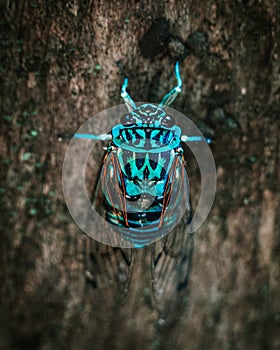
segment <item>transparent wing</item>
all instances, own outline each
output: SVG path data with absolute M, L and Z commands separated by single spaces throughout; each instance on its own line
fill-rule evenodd
M 89 285 L 100 292 L 100 300 L 103 300 L 104 305 L 108 305 L 108 311 L 112 305 L 116 306 L 120 304 L 128 291 L 133 270 L 135 256 L 132 249 L 122 249 L 102 244 L 88 237 L 85 237 L 85 277 Z M 110 153 L 102 151 L 105 143 L 100 143 L 98 150 L 93 154 L 91 167 L 87 173 L 89 178 L 95 168 L 96 179 L 87 189 L 91 188 L 91 200 L 97 212 L 105 219 L 107 215 L 111 215 L 115 221 L 125 223 L 125 219 L 122 215 L 124 202 L 123 197 L 125 192 L 123 192 L 121 186 L 123 186 L 122 180 L 120 176 L 119 165 L 116 157 L 114 153 Z M 111 206 L 110 199 L 114 204 L 119 203 L 118 207 Z M 102 227 L 101 219 L 97 226 Z M 114 187 L 115 191 L 111 191 Z M 108 232 L 103 233 L 108 235 Z M 102 153 L 103 157 L 101 161 Z
M 104 219 L 114 225 L 128 227 L 127 215 L 126 206 L 126 193 L 124 181 L 119 162 L 117 157 L 115 153 L 111 152 L 111 153 L 105 155 L 97 184 L 96 186 L 93 203 L 96 210 Z
M 84 241 L 85 249 L 85 259 L 84 263 L 85 269 L 85 277 L 88 283 L 89 288 L 93 288 L 98 293 L 98 300 L 103 305 L 103 309 L 106 314 L 106 307 L 108 307 L 108 312 L 120 306 L 130 289 L 134 267 L 135 255 L 133 250 L 129 249 L 122 249 L 105 245 L 98 242 L 86 236 Z
M 184 201 L 188 201 L 185 205 L 187 209 L 181 221 L 172 233 L 153 244 L 139 251 L 135 249 L 124 249 L 109 247 L 90 240 L 90 258 L 88 262 L 89 270 L 93 276 L 91 282 L 94 287 L 102 290 L 107 301 L 119 303 L 129 293 L 136 287 L 130 284 L 135 274 L 135 266 L 140 267 L 140 262 L 136 262 L 136 257 L 145 256 L 145 260 L 149 260 L 151 268 L 151 278 L 152 300 L 158 311 L 160 316 L 168 322 L 178 318 L 178 312 L 182 311 L 182 305 L 187 302 L 187 289 L 191 268 L 193 249 L 193 235 L 188 233 L 189 224 L 191 213 L 191 207 L 189 199 L 189 191 L 188 180 L 183 158 L 177 158 L 173 163 L 168 174 L 169 178 L 161 213 L 161 219 L 162 225 L 175 220 L 178 211 L 178 207 Z M 125 206 L 125 190 L 121 173 L 116 155 L 106 153 L 102 162 L 99 178 L 96 185 L 94 195 L 94 204 L 102 217 L 113 220 L 117 223 L 125 225 L 126 219 L 123 214 Z M 117 300 L 112 301 L 113 296 L 117 294 Z M 115 192 L 109 189 L 115 187 Z M 147 277 L 148 272 L 143 271 Z
M 155 243 L 151 248 L 151 266 L 152 282 L 154 301 L 160 313 L 160 317 L 171 323 L 176 318 L 178 318 L 178 313 L 187 302 L 187 288 L 191 270 L 193 250 L 193 234 L 189 234 L 189 224 L 191 216 L 191 205 L 188 194 L 187 199 L 187 209 L 182 219 L 174 231 L 161 240 Z M 184 193 L 189 193 L 189 189 L 186 170 L 183 162 L 177 162 L 176 165 L 177 178 L 172 181 L 172 191 L 178 194 L 179 198 Z M 178 181 L 178 173 L 180 177 L 180 181 Z M 174 214 L 171 210 L 170 215 Z

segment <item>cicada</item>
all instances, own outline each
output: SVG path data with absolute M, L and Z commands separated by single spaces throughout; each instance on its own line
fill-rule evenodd
M 156 307 L 161 321 L 173 323 L 177 320 L 187 302 L 187 287 L 191 271 L 194 239 L 193 232 L 205 219 L 211 207 L 215 188 L 215 168 L 211 151 L 207 145 L 211 140 L 203 136 L 190 120 L 185 126 L 184 115 L 168 107 L 182 90 L 182 84 L 179 68 L 179 61 L 175 65 L 177 85 L 167 93 L 159 104 L 146 103 L 136 104 L 127 92 L 128 79 L 125 78 L 121 92 L 125 105 L 114 107 L 110 113 L 101 112 L 101 119 L 97 116 L 86 121 L 71 141 L 65 156 L 63 168 L 63 190 L 67 206 L 73 218 L 79 227 L 92 238 L 105 244 L 98 244 L 93 240 L 84 240 L 90 259 L 86 264 L 86 279 L 96 288 L 100 290 L 106 304 L 109 300 L 117 307 L 123 305 L 123 296 L 140 296 L 144 285 L 145 297 L 138 299 Z M 201 177 L 201 198 L 192 217 L 187 170 L 188 153 L 186 144 L 196 159 Z M 99 124 L 106 127 L 107 133 L 95 132 Z M 140 283 L 131 283 L 139 280 L 142 267 L 145 271 Z M 96 161 L 98 157 L 99 172 L 96 178 Z M 122 248 L 141 248 L 150 245 L 146 249 L 140 250 Z M 101 159 L 97 151 L 103 149 Z M 93 154 L 91 161 L 88 157 Z
M 107 141 L 106 150 L 101 165 L 98 179 L 94 193 L 93 204 L 98 214 L 113 226 L 115 231 L 125 240 L 131 243 L 133 247 L 143 247 L 163 237 L 175 227 L 186 212 L 191 216 L 188 179 L 187 175 L 183 144 L 187 142 L 196 142 L 204 140 L 201 136 L 184 136 L 180 127 L 173 116 L 166 111 L 166 106 L 170 105 L 182 90 L 182 82 L 179 69 L 179 61 L 175 66 L 175 72 L 177 84 L 162 100 L 159 104 L 144 103 L 138 107 L 127 92 L 128 78 L 124 80 L 121 95 L 129 112 L 120 117 L 118 124 L 114 126 L 109 133 L 100 135 L 84 134 L 75 134 L 73 138 L 86 138 Z

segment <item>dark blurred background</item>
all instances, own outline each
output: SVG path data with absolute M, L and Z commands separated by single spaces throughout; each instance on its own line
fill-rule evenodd
M 279 175 L 280 49 L 280 5 L 278 0 L 256 1 L 176 1 L 166 0 L 115 2 L 80 0 L 66 1 L 21 0 L 1 2 L 0 36 L 1 120 L 0 146 L 1 160 L 0 198 L 1 202 L 0 279 L 0 349 L 230 349 L 280 349 L 279 258 L 280 249 L 279 226 Z M 61 171 L 68 140 L 58 138 L 57 134 L 73 134 L 82 123 L 100 111 L 121 103 L 120 92 L 123 76 L 115 62 L 119 60 L 130 79 L 129 90 L 135 101 L 159 102 L 165 93 L 173 87 L 175 80 L 173 69 L 176 58 L 182 59 L 181 68 L 183 91 L 172 106 L 188 116 L 208 135 L 214 138 L 212 149 L 216 163 L 218 180 L 216 198 L 208 219 L 194 235 L 187 235 L 182 225 L 165 240 L 141 250 L 122 250 L 105 246 L 92 240 L 76 227 L 66 208 L 62 192 Z M 200 185 L 195 162 L 190 161 L 191 192 L 195 203 L 199 195 Z

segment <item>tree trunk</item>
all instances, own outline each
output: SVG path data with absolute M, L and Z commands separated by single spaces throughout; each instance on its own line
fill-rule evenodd
M 280 349 L 279 258 L 280 249 L 279 228 L 279 164 L 280 62 L 279 58 L 280 6 L 278 0 L 258 1 L 147 1 L 55 1 L 2 1 L 1 10 L 1 167 L 1 274 L 0 349 L 11 349 L 276 349 Z M 187 234 L 184 223 L 165 239 L 143 249 L 123 249 L 108 247 L 89 238 L 73 222 L 64 203 L 61 181 L 62 164 L 68 141 L 57 139 L 59 133 L 74 133 L 86 120 L 102 110 L 122 103 L 120 96 L 122 77 L 114 61 L 121 61 L 130 83 L 129 90 L 135 101 L 160 102 L 162 96 L 174 86 L 174 55 L 170 46 L 170 39 L 188 47 L 189 55 L 181 64 L 183 91 L 172 106 L 185 114 L 215 138 L 212 149 L 216 163 L 218 180 L 215 202 L 208 219 L 194 235 Z M 190 161 L 191 193 L 195 203 L 200 191 L 200 184 L 196 177 L 195 163 Z M 166 28 L 148 30 L 160 17 L 169 21 Z

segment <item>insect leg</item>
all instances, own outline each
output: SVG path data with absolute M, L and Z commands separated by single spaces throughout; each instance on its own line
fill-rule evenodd
M 112 135 L 110 134 L 102 134 L 98 135 L 90 134 L 80 134 L 78 133 L 73 135 L 74 138 L 88 139 L 95 140 L 110 140 L 112 139 Z
M 134 102 L 130 96 L 127 92 L 126 89 L 128 85 L 128 79 L 129 78 L 125 77 L 124 82 L 122 86 L 121 92 L 121 96 L 123 99 L 130 113 L 133 109 L 137 108 Z
M 212 139 L 210 138 L 206 138 L 199 136 L 190 136 L 182 135 L 181 137 L 181 141 L 184 142 L 198 142 L 203 141 L 208 143 L 208 144 L 212 143 Z
M 179 66 L 179 62 L 177 61 L 175 65 L 175 73 L 177 80 L 177 86 L 176 86 L 167 94 L 164 97 L 159 105 L 159 107 L 167 106 L 171 104 L 176 98 L 178 94 L 182 91 L 182 82 L 180 74 Z

